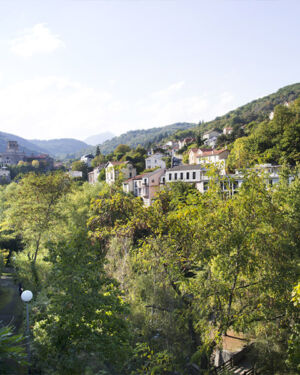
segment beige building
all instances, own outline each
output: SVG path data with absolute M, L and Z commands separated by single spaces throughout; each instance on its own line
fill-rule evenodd
M 219 164 L 222 162 L 225 166 L 225 163 L 228 157 L 229 153 L 229 151 L 225 149 L 221 149 L 221 150 L 200 151 L 196 157 L 197 162 L 195 163 L 198 164 Z
M 150 206 L 154 200 L 156 194 L 160 189 L 160 185 L 161 177 L 165 174 L 165 169 L 157 169 L 155 171 L 136 176 L 123 182 L 123 191 L 127 193 L 133 193 L 137 197 L 142 197 L 145 206 Z
M 129 161 L 119 161 L 117 162 L 108 162 L 105 167 L 106 178 L 106 182 L 110 185 L 115 183 L 119 178 L 120 177 L 124 180 L 131 178 L 136 176 L 136 170 L 133 166 Z
M 7 144 L 6 151 L 2 153 L 0 153 L 0 165 L 1 167 L 5 167 L 10 165 L 14 165 L 18 164 L 19 161 L 21 161 L 25 160 L 25 153 L 19 150 L 19 146 L 17 141 L 8 141 Z
M 210 148 L 191 148 L 188 155 L 189 157 L 189 164 L 198 164 L 197 161 L 197 157 L 203 153 L 204 152 L 212 151 L 212 149 Z
M 165 155 L 158 153 L 154 153 L 156 154 L 151 155 L 145 159 L 145 165 L 146 169 L 151 169 L 159 167 L 160 168 L 166 168 L 166 164 L 164 160 L 162 160 Z

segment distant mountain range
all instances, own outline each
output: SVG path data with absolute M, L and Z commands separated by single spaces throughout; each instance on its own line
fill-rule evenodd
M 29 155 L 33 153 L 48 153 L 48 151 L 44 148 L 40 146 L 36 145 L 31 142 L 30 141 L 18 136 L 9 133 L 1 132 L 0 133 L 0 152 L 4 152 L 6 149 L 7 141 L 17 141 L 19 145 L 20 150 L 25 152 L 25 153 Z
M 84 142 L 71 138 L 60 138 L 62 139 L 42 140 L 30 140 L 31 143 L 40 148 L 46 150 L 50 155 L 54 155 L 55 157 L 64 159 L 68 155 L 76 153 L 82 151 L 91 147 L 91 146 Z
M 277 92 L 262 98 L 255 100 L 209 122 L 198 125 L 194 123 L 177 123 L 165 126 L 148 129 L 133 130 L 107 140 L 114 135 L 110 132 L 104 132 L 87 138 L 85 142 L 70 138 L 55 139 L 46 141 L 40 140 L 27 140 L 21 137 L 8 133 L 0 132 L 0 152 L 5 151 L 8 140 L 14 140 L 18 142 L 21 150 L 29 155 L 33 153 L 46 153 L 60 159 L 66 159 L 77 158 L 86 153 L 95 153 L 96 149 L 95 145 L 100 144 L 100 149 L 103 154 L 107 154 L 111 152 L 120 144 L 126 144 L 133 148 L 137 147 L 139 144 L 145 147 L 153 144 L 158 143 L 179 131 L 188 130 L 195 134 L 214 128 L 222 130 L 224 126 L 241 127 L 252 122 L 259 122 L 267 118 L 276 105 L 295 100 L 300 94 L 300 82 L 280 89 Z
M 108 132 L 103 132 L 99 134 L 90 136 L 84 140 L 85 143 L 90 145 L 95 146 L 99 145 L 108 140 L 116 136 L 112 132 L 106 131 Z

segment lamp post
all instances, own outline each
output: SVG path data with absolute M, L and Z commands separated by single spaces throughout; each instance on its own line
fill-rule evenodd
M 28 374 L 31 374 L 30 365 L 30 339 L 29 334 L 30 336 L 29 323 L 29 307 L 28 303 L 32 300 L 33 296 L 32 292 L 28 290 L 26 290 L 22 292 L 21 297 L 22 301 L 25 302 L 26 306 L 26 323 L 27 321 L 26 327 L 27 345 L 27 350 L 28 368 Z

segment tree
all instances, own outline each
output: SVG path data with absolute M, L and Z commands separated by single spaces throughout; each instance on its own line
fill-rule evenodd
M 23 241 L 26 245 L 27 252 L 37 284 L 38 278 L 35 266 L 39 251 L 43 243 L 48 237 L 53 226 L 60 218 L 59 202 L 65 194 L 69 191 L 71 186 L 69 178 L 64 174 L 60 173 L 45 175 L 38 175 L 31 173 L 26 176 L 8 192 L 7 199 L 8 208 L 5 214 L 8 227 L 14 230 L 16 234 L 21 236 Z
M 39 168 L 40 164 L 38 160 L 33 160 L 32 163 L 31 163 L 34 168 Z
M 291 290 L 297 278 L 299 257 L 299 179 L 291 185 L 278 186 L 272 190 L 266 188 L 264 178 L 251 173 L 245 180 L 238 194 L 230 199 L 220 191 L 220 175 L 212 176 L 208 192 L 202 195 L 192 188 L 174 184 L 162 191 L 152 206 L 146 209 L 138 206 L 138 200 L 123 200 L 119 193 L 111 191 L 97 201 L 95 207 L 95 216 L 91 217 L 90 227 L 93 237 L 107 246 L 113 237 L 125 244 L 125 238 L 132 240 L 132 249 L 124 260 L 132 263 L 127 268 L 132 272 L 128 278 L 128 299 L 137 315 L 132 317 L 140 336 L 138 342 L 147 342 L 156 354 L 166 348 L 183 367 L 184 358 L 194 358 L 202 369 L 209 369 L 211 353 L 216 346 L 222 347 L 222 339 L 231 330 L 258 337 L 262 334 L 269 336 L 272 329 L 281 334 L 278 341 L 273 337 L 274 346 L 270 352 L 279 354 L 282 359 L 280 365 L 283 370 L 288 345 L 287 338 L 295 313 L 287 314 L 287 309 L 292 311 Z M 280 341 L 286 352 L 275 350 Z M 184 346 L 180 345 L 177 340 L 183 340 Z M 294 356 L 294 350 L 291 346 L 292 360 Z M 273 363 L 270 355 L 268 363 Z
M 85 182 L 87 180 L 88 176 L 88 167 L 86 163 L 82 161 L 74 161 L 72 164 L 72 170 L 75 171 L 81 171 L 82 173 L 82 178 Z
M 128 145 L 124 144 L 120 144 L 115 148 L 114 153 L 114 154 L 117 158 L 117 160 L 120 160 L 126 153 L 130 152 L 131 148 Z
M 129 342 L 130 336 L 127 322 L 128 308 L 121 295 L 116 282 L 106 274 L 104 267 L 105 263 L 105 252 L 103 247 L 89 238 L 86 222 L 89 215 L 89 205 L 97 193 L 97 187 L 85 186 L 68 197 L 63 206 L 67 218 L 60 227 L 61 231 L 57 240 L 48 244 L 49 253 L 48 260 L 52 266 L 47 285 L 35 307 L 35 321 L 33 329 L 34 347 L 38 354 L 35 358 L 44 374 L 96 374 L 105 369 L 111 373 L 122 367 L 129 353 Z
M 26 363 L 26 356 L 25 347 L 21 344 L 23 344 L 23 336 L 18 334 L 13 334 L 14 328 L 9 325 L 8 326 L 4 326 L 0 328 L 0 362 L 2 373 L 4 374 L 7 372 L 4 370 L 10 370 L 6 373 L 12 373 L 11 371 L 16 370 L 16 364 L 23 365 Z
M 97 145 L 96 152 L 96 156 L 99 156 L 101 153 L 99 145 Z

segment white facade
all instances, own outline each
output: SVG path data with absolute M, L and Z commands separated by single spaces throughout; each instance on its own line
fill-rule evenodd
M 68 174 L 71 178 L 82 178 L 82 171 L 69 171 Z
M 161 180 L 162 183 L 170 183 L 179 181 L 193 183 L 199 182 L 202 180 L 206 170 L 202 166 L 198 165 L 186 165 L 182 166 L 178 166 L 167 170 L 164 177 Z
M 145 165 L 146 169 L 151 169 L 159 167 L 160 168 L 165 168 L 166 166 L 166 164 L 164 160 L 161 159 L 165 156 L 162 154 L 157 153 L 155 154 L 154 154 L 145 159 Z
M 105 164 L 102 164 L 93 169 L 93 171 L 89 172 L 88 175 L 88 181 L 90 184 L 94 184 L 97 183 L 98 179 L 98 177 L 101 171 L 105 166 Z
M 214 137 L 207 139 L 204 141 L 204 144 L 209 147 L 214 148 L 216 147 L 218 137 L 214 136 Z
M 7 168 L 3 167 L 4 168 L 0 168 L 0 182 L 10 182 L 11 178 L 10 172 Z
M 86 164 L 87 164 L 88 167 L 91 167 L 91 163 L 94 158 L 94 156 L 90 154 L 86 155 L 83 155 L 80 160 Z
M 108 162 L 105 167 L 106 177 L 106 182 L 110 185 L 115 183 L 118 179 L 121 173 L 123 179 L 128 179 L 136 176 L 136 170 L 130 162 L 126 161 L 122 162 Z
M 229 135 L 233 132 L 233 128 L 231 127 L 225 127 L 223 130 L 223 134 L 225 135 Z
M 222 149 L 224 150 L 214 150 L 201 152 L 200 151 L 196 157 L 197 162 L 195 163 L 204 165 L 207 164 L 215 164 L 222 168 L 222 172 L 224 175 L 225 171 L 226 161 L 228 157 L 230 151 Z
M 209 131 L 205 133 L 204 133 L 202 138 L 205 140 L 206 140 L 210 139 L 214 137 L 218 137 L 222 134 L 218 131 L 213 130 Z

